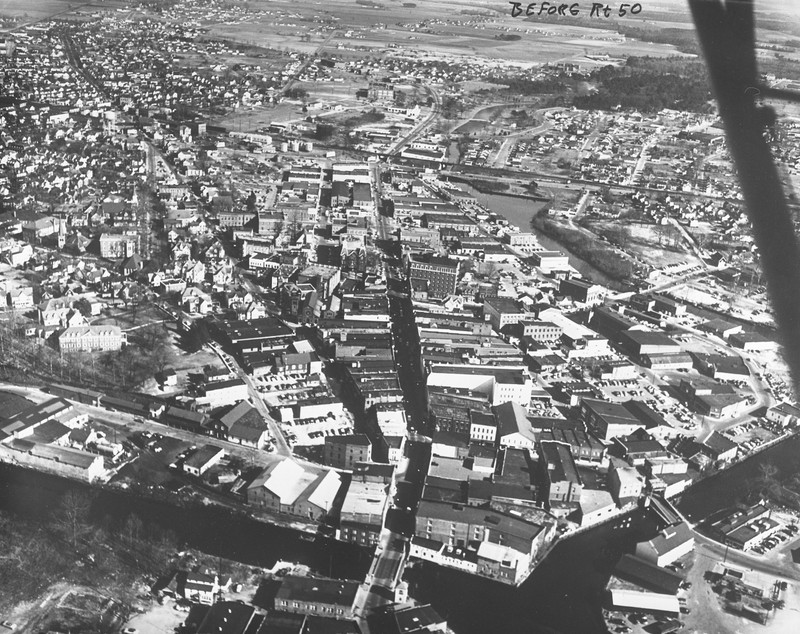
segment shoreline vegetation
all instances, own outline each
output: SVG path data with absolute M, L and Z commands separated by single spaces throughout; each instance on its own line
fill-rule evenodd
M 539 213 L 531 221 L 531 226 L 545 235 L 563 245 L 566 249 L 598 270 L 609 277 L 619 282 L 628 282 L 635 272 L 633 263 L 628 259 L 610 247 L 604 245 L 598 237 L 585 230 L 558 221 L 543 213 Z
M 474 178 L 469 178 L 451 174 L 446 179 L 451 182 L 462 183 L 470 186 L 480 193 L 488 195 L 499 195 L 530 200 L 538 202 L 551 202 L 551 197 L 544 195 L 521 191 L 517 191 L 523 189 L 523 185 L 517 185 L 513 186 L 505 182 L 486 179 Z
M 144 577 L 154 578 L 164 573 L 164 565 L 179 548 L 179 540 L 175 534 L 141 518 L 134 511 L 123 518 L 111 518 L 94 507 L 97 492 L 71 489 L 61 496 L 55 508 L 44 518 L 30 518 L 6 509 L 0 509 L 0 539 L 4 545 L 4 555 L 0 560 L 0 587 L 5 588 L 0 601 L 0 609 L 7 615 L 19 603 L 31 597 L 40 596 L 55 584 L 94 587 L 100 587 L 120 605 L 118 623 L 130 612 L 140 592 L 140 580 Z M 61 631 L 90 626 L 94 629 L 102 625 L 102 613 L 95 621 L 76 615 L 63 621 L 39 623 L 45 632 L 52 628 Z

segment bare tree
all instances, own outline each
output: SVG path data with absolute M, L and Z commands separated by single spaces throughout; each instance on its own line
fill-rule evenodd
M 62 497 L 60 504 L 53 516 L 54 524 L 59 533 L 70 542 L 73 548 L 77 547 L 78 541 L 92 531 L 88 519 L 92 501 L 92 497 L 87 494 L 71 490 Z
M 144 525 L 140 517 L 135 514 L 131 514 L 127 518 L 122 528 L 122 537 L 129 546 L 134 546 L 139 542 L 142 537 Z

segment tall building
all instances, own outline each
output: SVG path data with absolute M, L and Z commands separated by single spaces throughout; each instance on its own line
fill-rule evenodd
M 390 84 L 376 82 L 371 84 L 370 84 L 368 96 L 370 100 L 383 101 L 394 101 L 395 95 L 395 88 Z
M 0 38 L 0 52 L 4 53 L 7 57 L 11 57 L 13 55 L 15 48 L 15 41 L 7 36 Z
M 568 444 L 555 441 L 543 441 L 539 443 L 540 489 L 543 498 L 550 508 L 577 504 L 580 500 L 582 489 L 582 483 L 570 449 Z
M 351 470 L 356 463 L 371 461 L 372 448 L 369 438 L 363 434 L 354 434 L 343 436 L 329 436 L 325 438 L 324 449 L 324 464 L 339 469 Z
M 442 298 L 455 293 L 459 270 L 459 262 L 445 258 L 433 257 L 429 259 L 411 258 L 409 262 L 409 279 L 414 280 L 422 280 L 426 282 L 428 296 L 434 298 Z

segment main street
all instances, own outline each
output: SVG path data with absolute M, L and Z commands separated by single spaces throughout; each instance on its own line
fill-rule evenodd
M 358 589 L 354 603 L 354 613 L 360 624 L 362 633 L 366 634 L 370 632 L 368 618 L 371 612 L 378 608 L 395 602 L 395 590 L 402 577 L 407 557 L 408 541 L 405 537 L 385 527 L 381 532 L 371 566 L 363 582 Z
M 354 610 L 364 634 L 370 634 L 368 618 L 371 612 L 380 607 L 395 602 L 395 591 L 402 577 L 408 558 L 408 553 L 415 528 L 415 517 L 430 459 L 430 445 L 426 440 L 412 436 L 407 445 L 408 457 L 404 469 L 398 474 L 403 476 L 398 482 L 398 491 L 387 514 L 370 569 L 356 595 Z
M 369 615 L 378 608 L 395 602 L 395 590 L 402 577 L 408 556 L 409 544 L 415 528 L 415 517 L 430 459 L 430 445 L 427 438 L 411 434 L 406 447 L 407 459 L 396 473 L 397 493 L 387 514 L 370 569 L 356 595 L 354 610 L 362 632 L 370 634 Z M 392 323 L 394 358 L 404 396 L 403 401 L 410 430 L 423 425 L 425 402 L 423 384 L 418 361 L 418 345 L 411 302 L 407 297 L 398 297 L 393 294 L 392 284 L 402 283 L 408 292 L 408 280 L 399 281 L 389 275 L 384 268 Z M 395 259 L 397 255 L 394 251 L 397 243 L 385 227 L 389 220 L 380 213 L 380 169 L 374 164 L 371 168 L 374 199 L 376 203 L 375 217 L 379 242 L 387 258 Z

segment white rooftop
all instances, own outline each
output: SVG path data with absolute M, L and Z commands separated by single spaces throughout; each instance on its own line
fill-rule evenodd
M 320 508 L 325 509 L 326 511 L 330 509 L 334 499 L 339 490 L 341 483 L 341 479 L 338 473 L 334 471 L 328 471 L 313 492 L 309 497 L 309 502 Z
M 352 481 L 343 503 L 341 513 L 343 517 L 350 514 L 361 514 L 382 515 L 384 507 L 387 501 L 386 487 L 384 484 L 372 482 L 364 482 Z
M 274 468 L 263 486 L 280 498 L 280 505 L 292 505 L 300 495 L 316 478 L 315 474 L 306 472 L 300 465 L 290 459 L 285 459 Z

